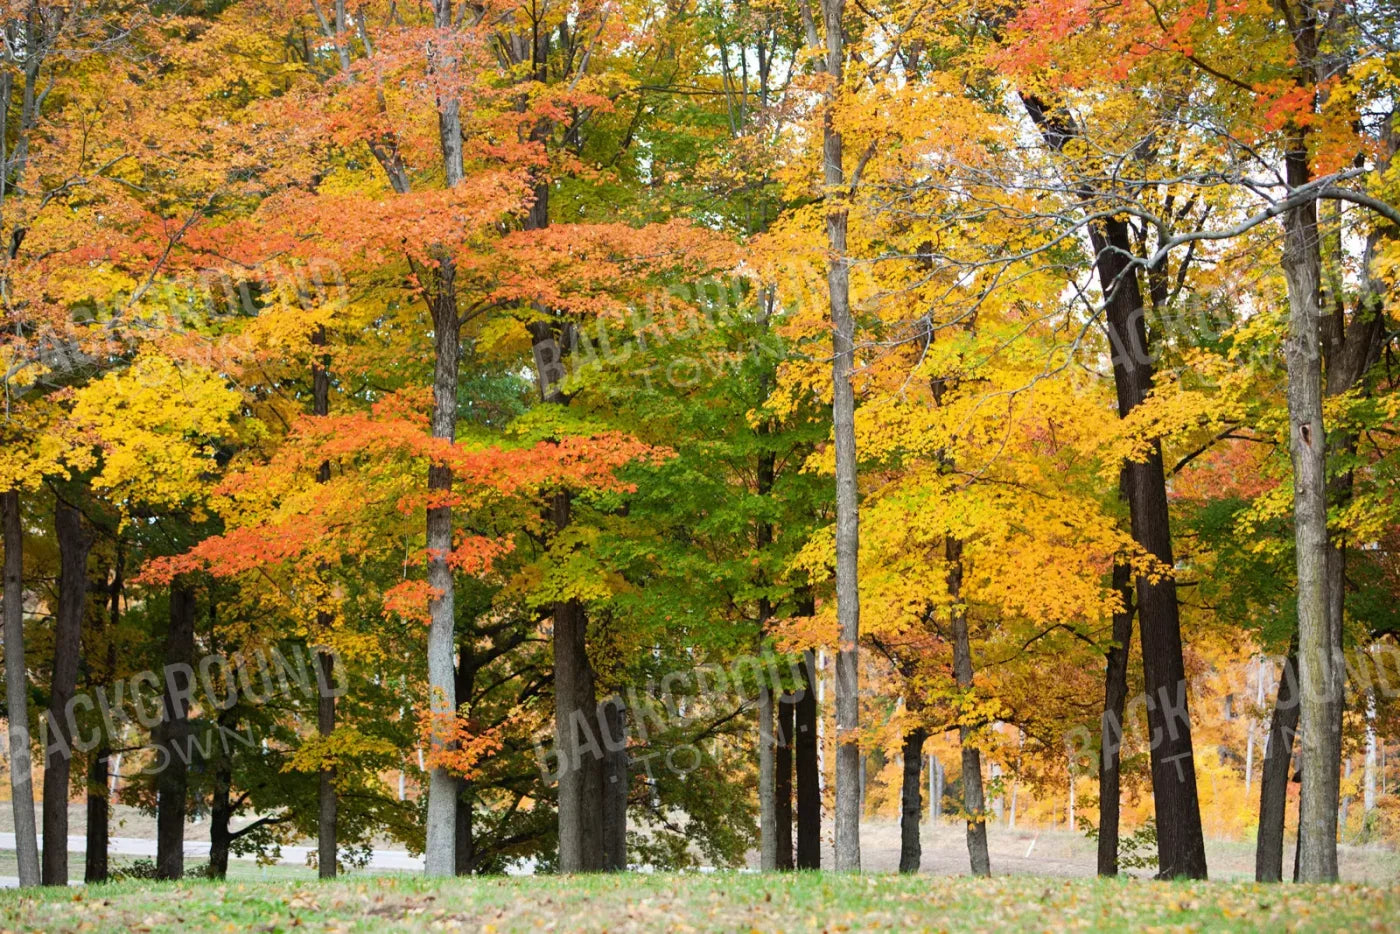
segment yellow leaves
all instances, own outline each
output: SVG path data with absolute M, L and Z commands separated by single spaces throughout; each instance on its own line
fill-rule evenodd
M 69 418 L 73 427 L 101 455 L 100 466 L 92 484 L 129 502 L 151 505 L 171 505 L 202 496 L 215 470 L 215 443 L 234 436 L 241 404 L 239 397 L 218 374 L 198 366 L 179 366 L 171 358 L 155 353 L 141 353 L 126 370 L 115 371 L 77 390 Z
M 282 766 L 281 771 L 285 773 L 292 772 L 313 773 L 342 765 L 366 756 L 390 756 L 396 754 L 398 748 L 386 739 L 366 735 L 353 726 L 340 726 L 327 736 L 317 734 L 306 737 Z

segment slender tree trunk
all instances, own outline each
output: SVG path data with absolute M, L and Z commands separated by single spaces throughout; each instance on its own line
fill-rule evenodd
M 604 781 L 602 806 L 603 868 L 608 871 L 625 871 L 627 867 L 627 812 L 629 792 L 627 736 L 627 712 L 621 697 L 613 697 L 601 705 L 605 728 Z
M 774 800 L 775 837 L 777 846 L 777 870 L 790 871 L 794 868 L 793 849 L 793 750 L 795 731 L 795 697 L 788 692 L 780 696 L 777 708 L 777 746 L 775 762 Z
M 802 666 L 803 684 L 800 696 L 795 706 L 796 823 L 797 827 L 796 868 L 816 870 L 821 868 L 821 782 L 818 753 L 818 708 L 816 692 L 815 653 L 811 650 L 806 650 Z
M 458 803 L 456 825 L 454 873 L 458 876 L 467 876 L 475 873 L 476 861 L 474 830 L 474 787 L 470 779 L 458 778 Z M 477 665 L 473 650 L 473 639 L 469 636 L 464 638 L 459 646 L 455 682 L 457 701 L 463 705 L 470 705 L 474 696 Z
M 110 759 L 113 739 L 104 729 L 90 760 L 87 796 L 87 819 L 85 865 L 85 883 L 106 882 L 109 874 L 110 802 L 114 789 Z M 124 544 L 118 537 L 112 579 L 108 591 L 109 609 L 105 645 L 106 654 L 105 681 L 109 685 L 116 678 L 118 628 L 121 621 L 121 601 L 124 590 Z
M 838 627 L 836 666 L 836 761 L 835 870 L 857 873 L 860 869 L 859 602 L 858 562 L 859 538 L 857 455 L 854 428 L 854 321 L 851 309 L 847 249 L 848 206 L 844 190 L 843 139 L 835 124 L 834 107 L 843 79 L 844 51 L 843 19 L 845 0 L 822 0 L 826 48 L 825 69 L 833 85 L 823 124 L 823 140 L 827 238 L 830 255 L 827 277 L 833 341 L 833 430 L 835 446 L 836 504 L 836 592 Z
M 87 580 L 87 562 L 93 535 L 78 510 L 59 499 L 55 506 L 55 528 L 60 557 L 60 564 L 48 728 L 45 744 L 45 768 L 44 772 L 42 882 L 46 885 L 66 885 L 68 881 L 68 802 L 70 794 L 72 725 L 68 720 L 67 707 L 75 692 L 81 641 L 81 627 L 86 608 Z
M 1295 547 L 1298 583 L 1300 731 L 1302 765 L 1299 876 L 1302 881 L 1332 881 L 1337 877 L 1336 830 L 1339 781 L 1336 762 L 1330 754 L 1334 746 L 1334 705 L 1339 703 L 1341 683 L 1335 663 L 1327 587 L 1329 555 L 1327 523 L 1326 445 L 1322 417 L 1322 379 L 1319 322 L 1320 251 L 1314 202 L 1295 207 L 1285 215 L 1285 239 L 1282 264 L 1289 297 L 1289 333 L 1285 348 L 1290 426 L 1290 452 L 1293 465 Z M 1295 187 L 1308 183 L 1306 140 L 1297 134 L 1286 160 L 1289 184 Z
M 967 816 L 967 841 L 971 870 L 974 875 L 987 876 L 991 874 L 985 819 L 985 811 L 980 752 L 972 741 L 976 729 L 962 725 L 959 730 L 961 748 L 963 795 L 963 809 Z M 963 577 L 962 542 L 948 535 L 946 545 L 948 593 L 953 603 L 950 610 L 954 649 L 954 675 L 958 688 L 964 692 L 972 691 L 974 680 L 970 642 L 965 606 L 960 604 Z
M 165 682 L 163 698 L 163 718 L 160 727 L 160 744 L 164 752 L 163 767 L 157 776 L 157 846 L 156 869 L 157 879 L 176 880 L 183 876 L 184 836 L 187 807 L 189 761 L 192 750 L 188 716 L 193 680 L 195 593 L 190 581 L 178 576 L 171 584 L 168 626 L 165 645 Z
M 1365 755 L 1363 785 L 1363 835 L 1369 835 L 1371 817 L 1377 806 L 1377 773 L 1378 769 L 1377 738 L 1375 726 L 1376 706 L 1374 690 L 1369 690 L 1366 695 Z
M 456 716 L 454 657 L 455 651 L 455 581 L 448 559 L 453 547 L 453 519 L 451 505 L 444 503 L 427 509 L 428 582 L 434 594 L 429 603 L 430 624 L 426 646 L 431 710 L 445 719 Z M 457 419 L 457 386 L 460 361 L 460 322 L 453 260 L 446 254 L 439 257 L 431 304 L 435 346 L 431 436 L 453 443 Z M 430 877 L 449 877 L 455 872 L 458 780 L 442 765 L 434 765 L 429 774 L 425 859 L 425 874 Z M 438 98 L 440 144 L 447 188 L 454 188 L 463 180 L 462 135 L 458 100 Z M 453 487 L 453 472 L 447 464 L 432 464 L 427 474 L 430 493 L 446 498 Z M 454 16 L 452 0 L 433 0 L 434 24 L 440 31 L 453 28 Z M 430 66 L 455 80 L 456 62 L 438 52 Z
M 24 887 L 40 883 L 40 868 L 35 818 L 28 709 L 28 681 L 24 644 L 23 617 L 23 540 L 19 493 L 14 489 L 0 494 L 0 505 L 4 514 L 4 634 L 6 693 L 9 727 L 8 747 L 13 823 L 15 829 L 19 884 Z
M 1175 578 L 1169 574 L 1157 578 L 1140 576 L 1136 585 L 1149 725 L 1154 740 L 1150 748 L 1160 876 L 1206 878 L 1207 870 L 1195 774 L 1189 707 Z M 1142 288 L 1131 259 L 1136 253 L 1129 226 L 1122 217 L 1112 217 L 1091 228 L 1090 233 L 1100 285 L 1104 296 L 1119 414 L 1123 418 L 1144 401 L 1153 387 L 1154 369 L 1147 339 Z M 1163 461 L 1160 446 L 1154 443 L 1145 460 L 1124 463 L 1120 485 L 1128 502 L 1133 539 L 1165 569 L 1175 568 Z M 1062 152 L 1067 142 L 1082 135 L 1076 124 L 1032 95 L 1022 94 L 1023 102 L 1049 147 Z
M 1278 882 L 1282 880 L 1284 833 L 1288 783 L 1293 754 L 1294 739 L 1299 719 L 1298 683 L 1296 654 L 1297 634 L 1281 672 L 1276 703 L 1272 715 L 1260 781 L 1260 804 L 1256 848 L 1256 882 Z
M 1099 826 L 1097 862 L 1098 875 L 1115 877 L 1118 873 L 1120 804 L 1121 750 L 1123 735 L 1123 720 L 1127 691 L 1127 673 L 1133 627 L 1131 571 L 1127 565 L 1117 564 L 1113 571 L 1113 585 L 1122 602 L 1122 608 L 1113 617 L 1113 645 L 1107 653 L 1105 675 L 1105 698 L 1101 728 L 1101 744 L 1099 762 Z
M 900 873 L 915 873 L 920 869 L 921 855 L 920 824 L 922 813 L 922 750 L 928 734 L 923 728 L 915 728 L 905 732 L 903 739 L 902 761 L 901 816 L 901 843 L 899 869 Z
M 335 878 L 338 870 L 337 839 L 338 805 L 334 767 L 320 769 L 318 777 L 318 877 L 324 879 Z M 318 697 L 318 734 L 325 739 L 335 731 L 336 700 L 329 690 L 334 678 L 334 656 L 328 652 L 318 651 L 316 657 L 321 673 L 320 684 L 324 686 Z M 329 619 L 324 619 L 321 624 L 329 626 Z
M 338 870 L 337 837 L 338 805 L 334 766 L 320 769 L 318 778 L 317 864 L 319 878 L 335 878 Z M 317 718 L 318 736 L 325 741 L 334 733 L 336 717 L 336 699 L 330 689 L 333 682 L 334 657 L 329 651 L 318 650 L 316 656 L 320 671 Z M 312 365 L 313 399 L 313 415 L 320 417 L 329 416 L 329 355 L 315 354 Z M 317 615 L 317 631 L 322 639 L 328 638 L 333 619 L 329 612 L 319 611 Z M 321 325 L 312 336 L 312 345 L 320 349 L 326 345 L 325 327 Z M 324 484 L 330 481 L 330 463 L 325 461 L 318 468 L 317 483 Z M 337 21 L 343 29 L 344 9 L 341 1 L 336 8 Z M 343 67 L 348 70 L 348 53 L 340 42 Z
M 766 872 L 775 871 L 777 867 L 776 824 L 774 795 L 775 769 L 775 756 L 773 694 L 771 688 L 766 685 L 760 688 L 757 710 L 759 776 L 758 780 L 760 853 L 760 870 Z

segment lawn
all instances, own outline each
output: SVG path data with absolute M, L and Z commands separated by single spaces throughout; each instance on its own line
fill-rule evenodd
M 486 878 L 430 882 L 420 877 L 364 877 L 333 882 L 122 883 L 79 890 L 0 893 L 0 926 L 6 930 L 77 931 L 222 931 L 235 932 L 455 930 L 508 931 L 942 931 L 1005 929 L 1034 930 L 1400 930 L 1400 889 L 1354 885 L 1318 886 L 1262 886 L 1251 883 L 1156 883 L 1138 880 L 1052 879 L 1021 876 L 983 880 L 930 876 L 717 873 L 575 877 Z

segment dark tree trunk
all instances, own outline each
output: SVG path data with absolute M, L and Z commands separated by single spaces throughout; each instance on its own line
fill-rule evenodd
M 1207 870 L 1195 775 L 1189 708 L 1175 579 L 1169 574 L 1155 580 L 1143 575 L 1137 581 L 1139 623 L 1151 735 L 1160 739 L 1150 745 L 1154 806 L 1158 838 L 1159 872 L 1162 877 L 1206 878 Z M 1122 217 L 1112 217 L 1089 229 L 1097 272 L 1104 299 L 1119 413 L 1123 418 L 1144 401 L 1153 386 L 1154 370 L 1147 340 L 1142 289 L 1131 258 L 1136 255 L 1128 224 Z M 1164 468 L 1160 446 L 1154 443 L 1145 460 L 1124 463 L 1120 484 L 1128 501 L 1133 539 L 1164 568 L 1175 568 Z M 1060 152 L 1068 141 L 1081 135 L 1078 126 L 1031 95 L 1021 95 L 1027 110 L 1049 146 Z
M 793 756 L 795 733 L 795 697 L 790 693 L 784 693 L 780 697 L 777 709 L 777 746 L 775 759 L 774 804 L 775 835 L 777 854 L 777 869 L 781 871 L 792 870 L 794 866 L 793 851 Z
M 627 810 L 629 791 L 626 712 L 622 698 L 614 697 L 601 705 L 605 729 L 603 805 L 602 821 L 604 869 L 608 871 L 622 871 L 627 869 Z
M 1299 705 L 1295 633 L 1294 642 L 1281 672 L 1277 698 L 1271 720 L 1265 757 L 1261 771 L 1259 816 L 1256 849 L 1256 880 L 1260 882 L 1278 882 L 1282 880 L 1284 834 L 1287 794 L 1294 743 L 1299 717 Z
M 558 807 L 559 871 L 563 872 L 601 871 L 605 862 L 603 835 L 603 800 L 604 770 L 598 731 L 598 707 L 594 691 L 594 674 L 587 650 L 587 620 L 583 605 L 576 599 L 555 603 L 553 643 L 556 742 L 559 762 Z M 550 315 L 527 325 L 541 401 L 548 404 L 567 405 L 569 400 L 563 389 L 564 359 L 573 331 L 569 322 Z M 528 230 L 545 229 L 549 224 L 549 183 L 542 180 L 535 185 L 535 198 L 523 226 Z M 572 517 L 571 494 L 563 489 L 555 494 L 548 514 L 555 533 L 568 528 Z M 544 80 L 542 71 L 535 80 Z
M 319 878 L 334 878 L 338 871 L 337 837 L 338 805 L 334 766 L 320 770 L 318 778 L 317 861 Z M 334 656 L 328 651 L 317 651 L 317 662 L 320 669 L 317 724 L 318 734 L 324 741 L 334 732 L 336 717 L 336 699 L 332 691 Z M 320 417 L 329 416 L 329 355 L 316 354 L 312 361 L 313 393 L 313 414 Z M 333 620 L 330 613 L 323 611 L 317 613 L 317 632 L 323 640 L 329 635 Z M 325 329 L 322 325 L 312 335 L 312 345 L 318 348 L 324 347 L 327 341 Z M 331 475 L 330 463 L 326 461 L 318 467 L 317 483 L 327 483 Z M 337 20 L 344 20 L 343 3 L 337 3 Z
M 86 848 L 84 882 L 89 883 L 106 882 L 109 874 L 108 852 L 109 848 L 109 749 L 105 743 L 93 751 L 89 762 L 86 804 Z
M 75 692 L 80 651 L 82 622 L 86 607 L 88 555 L 92 544 L 92 533 L 78 510 L 60 499 L 55 504 L 55 527 L 60 557 L 60 564 L 48 728 L 45 746 L 42 884 L 62 886 L 68 884 L 68 802 L 70 793 L 72 725 L 68 722 L 67 707 Z
M 906 732 L 903 739 L 903 749 L 901 801 L 901 842 L 899 868 L 900 873 L 915 873 L 920 869 L 921 855 L 920 824 L 922 813 L 922 750 L 928 734 L 923 728 L 915 728 Z
M 460 877 L 474 874 L 476 862 L 474 831 L 474 784 L 466 778 L 458 778 L 458 799 L 456 821 L 454 873 Z M 471 706 L 475 691 L 475 680 L 477 664 L 469 636 L 464 636 L 459 646 L 455 682 L 456 694 L 459 704 Z
M 231 789 L 232 777 L 230 767 L 226 760 L 220 759 L 215 771 L 210 816 L 210 841 L 209 876 L 215 879 L 224 879 L 227 875 L 230 845 L 232 841 L 230 826 L 232 818 Z
M 967 843 L 971 870 L 974 875 L 989 876 L 991 872 L 986 830 L 980 752 L 971 740 L 976 730 L 969 726 L 959 727 L 962 769 L 963 809 L 967 816 Z M 948 593 L 953 602 L 951 610 L 951 626 L 954 643 L 954 674 L 958 688 L 965 692 L 973 689 L 974 679 L 969 632 L 965 608 L 960 604 L 963 572 L 962 559 L 962 541 L 948 535 L 946 543 Z
M 802 667 L 803 685 L 795 710 L 796 820 L 796 869 L 821 869 L 821 795 L 818 750 L 818 709 L 815 685 L 815 659 L 812 650 L 804 652 Z
M 163 767 L 157 775 L 157 843 L 156 874 L 159 879 L 174 880 L 183 877 L 183 851 L 187 801 L 187 783 L 192 745 L 189 741 L 189 704 L 192 687 L 192 666 L 194 649 L 195 593 L 190 581 L 178 576 L 172 583 L 170 593 L 169 620 L 165 645 L 165 686 L 163 700 L 163 718 L 160 728 L 160 743 L 164 753 Z
M 1113 569 L 1113 585 L 1123 604 L 1122 609 L 1114 614 L 1112 632 L 1113 645 L 1107 653 L 1105 675 L 1105 698 L 1101 727 L 1101 744 L 1099 762 L 1099 801 L 1098 874 L 1102 876 L 1117 876 L 1118 870 L 1120 807 L 1121 749 L 1124 729 L 1123 721 L 1127 692 L 1127 672 L 1130 653 L 1134 615 L 1129 566 L 1118 564 Z
M 555 604 L 555 628 L 553 641 L 555 674 L 557 739 L 559 751 L 559 865 L 562 872 L 589 872 L 603 869 L 602 812 L 603 758 L 600 738 L 592 668 L 588 659 L 585 640 L 587 624 L 582 605 L 574 599 Z M 555 524 L 558 529 L 567 526 L 568 496 L 563 493 L 556 495 L 556 516 L 562 512 L 566 519 Z
M 109 875 L 110 807 L 110 758 L 113 738 L 104 731 L 90 761 L 87 796 L 87 820 L 85 866 L 85 881 L 91 883 L 106 881 Z M 105 682 L 109 684 L 116 678 L 118 629 L 121 619 L 121 602 L 124 590 L 124 555 L 123 542 L 118 538 L 112 578 L 108 591 L 109 608 L 105 644 L 106 657 L 105 670 Z
M 335 769 L 331 767 L 320 770 L 318 778 L 318 877 L 324 879 L 335 878 L 338 870 L 337 841 L 338 801 L 335 785 Z M 322 688 L 318 696 L 318 734 L 324 738 L 334 733 L 336 716 L 336 699 L 331 692 L 334 675 L 334 655 L 318 651 L 316 657 L 321 673 L 319 683 Z M 329 626 L 329 619 L 323 621 L 323 625 Z
M 23 535 L 19 491 L 10 489 L 0 496 L 4 525 L 4 633 L 6 696 L 9 721 L 9 763 L 13 825 L 15 829 L 19 885 L 24 886 L 38 885 L 41 879 L 34 806 L 28 706 L 29 701 L 28 676 L 25 658 L 23 622 Z

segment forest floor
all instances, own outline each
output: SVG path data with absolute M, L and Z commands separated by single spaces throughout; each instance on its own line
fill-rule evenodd
M 880 874 L 839 876 L 827 873 L 768 874 L 728 873 L 642 874 L 562 878 L 549 876 L 427 880 L 419 876 L 384 876 L 323 883 L 312 881 L 121 883 L 81 889 L 0 892 L 0 929 L 11 931 L 235 932 L 465 930 L 489 932 L 596 931 L 864 931 L 1063 930 L 1386 931 L 1400 930 L 1400 887 L 1355 885 L 1309 886 L 1221 882 L 1196 883 L 1005 876 L 988 879 Z

